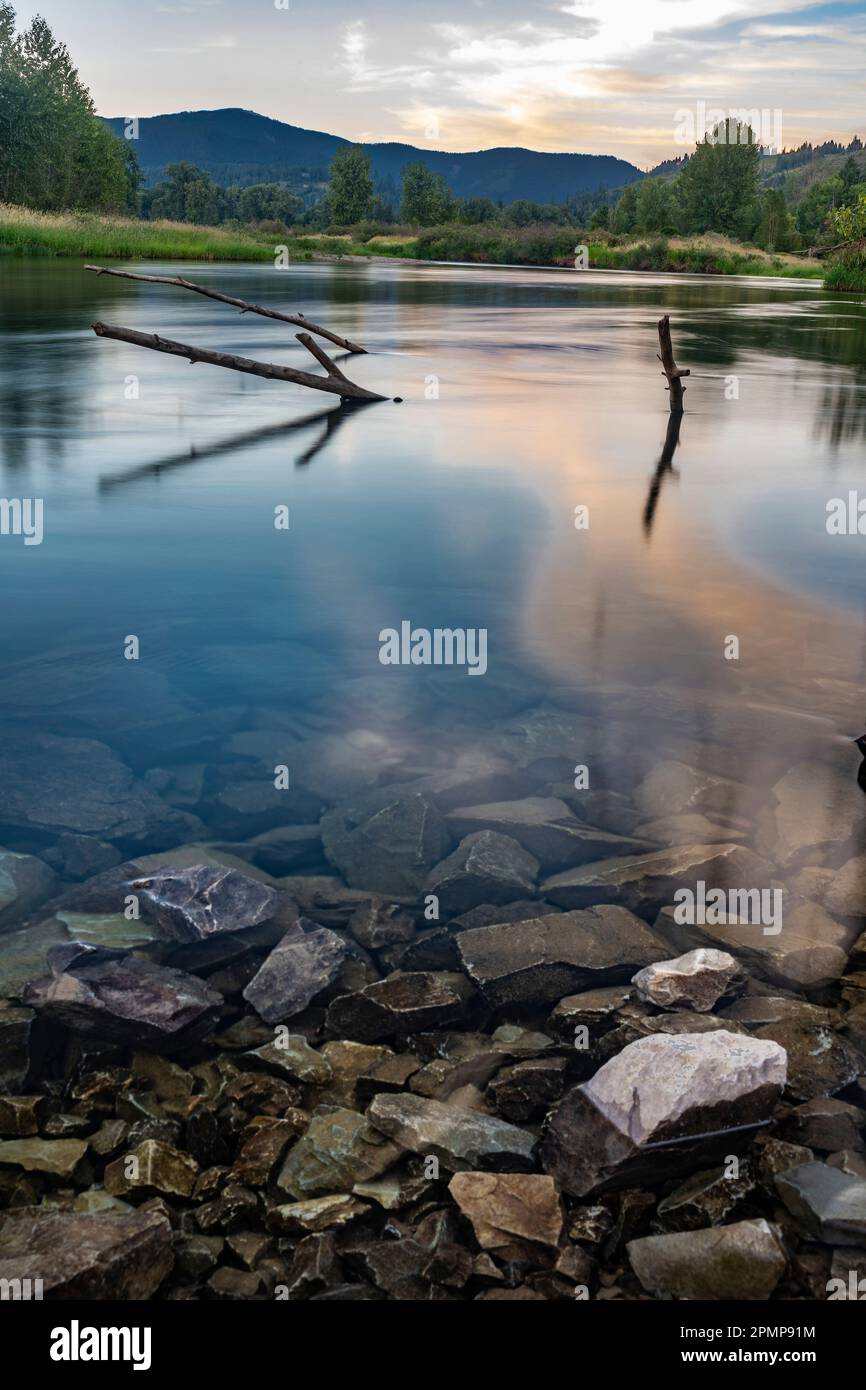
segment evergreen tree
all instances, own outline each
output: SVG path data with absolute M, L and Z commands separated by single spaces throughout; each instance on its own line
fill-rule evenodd
M 712 231 L 734 235 L 741 229 L 744 213 L 755 201 L 758 192 L 760 155 L 752 129 L 729 118 L 723 123 L 697 147 L 678 179 L 686 232 Z
M 431 172 L 422 161 L 406 164 L 402 173 L 402 193 L 400 215 L 401 221 L 410 225 L 433 226 L 453 219 L 457 210 L 457 203 L 443 176 Z
M 636 222 L 637 198 L 637 185 L 633 183 L 626 186 L 613 212 L 611 220 L 611 230 L 617 233 L 629 233 L 634 229 Z

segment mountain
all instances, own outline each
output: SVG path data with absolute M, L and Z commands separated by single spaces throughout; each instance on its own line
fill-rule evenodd
M 336 151 L 352 142 L 325 133 L 307 130 L 245 110 L 231 109 L 185 112 L 140 119 L 136 149 L 147 183 L 158 182 L 166 165 L 185 160 L 207 171 L 217 183 L 246 185 L 269 181 L 316 182 L 323 180 Z M 433 172 L 441 172 L 456 195 L 463 197 L 487 197 L 507 203 L 517 199 L 561 203 L 572 196 L 606 187 L 619 187 L 644 177 L 638 168 L 616 157 L 574 153 L 548 153 L 519 148 L 499 148 L 468 153 L 446 153 L 395 143 L 365 143 L 378 184 L 396 189 L 405 164 L 421 159 Z M 107 118 L 107 123 L 119 136 L 124 133 L 125 118 Z

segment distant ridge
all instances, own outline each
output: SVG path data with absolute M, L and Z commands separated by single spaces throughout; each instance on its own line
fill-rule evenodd
M 308 184 L 323 181 L 336 150 L 353 142 L 322 132 L 307 130 L 239 108 L 184 112 L 140 119 L 136 149 L 147 183 L 158 182 L 166 165 L 184 160 L 206 170 L 218 183 L 246 185 L 266 181 L 297 182 L 303 170 Z M 432 171 L 443 174 L 453 192 L 459 197 L 486 197 L 507 203 L 517 199 L 561 203 L 573 195 L 622 186 L 644 176 L 633 164 L 612 156 L 540 152 L 517 147 L 457 153 L 421 149 L 406 143 L 366 143 L 378 184 L 397 190 L 404 165 L 421 159 Z M 105 118 L 116 134 L 124 133 L 124 118 Z

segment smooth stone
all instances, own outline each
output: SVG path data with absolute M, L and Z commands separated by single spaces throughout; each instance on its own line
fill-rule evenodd
M 48 967 L 48 957 L 52 948 L 70 940 L 66 925 L 55 919 L 48 920 L 19 930 L 0 932 L 0 999 L 20 999 L 28 982 L 35 977 L 44 973 Z
M 687 1300 L 764 1300 L 769 1299 L 786 1269 L 786 1255 L 776 1231 L 765 1219 L 738 1222 L 725 1227 L 645 1237 L 628 1242 L 626 1249 L 634 1272 L 647 1292 Z
M 56 1299 L 137 1301 L 151 1298 L 173 1267 L 172 1230 L 166 1215 L 155 1209 L 124 1213 L 53 1212 L 49 1209 L 32 1207 L 8 1213 L 0 1230 L 0 1280 L 41 1279 L 45 1296 Z
M 108 914 L 80 913 L 69 911 L 60 911 L 55 915 L 66 927 L 70 939 L 94 946 L 130 950 L 145 946 L 159 938 L 153 925 L 143 920 L 128 919 L 121 913 Z
M 456 940 L 463 967 L 492 1005 L 523 1004 L 549 1004 L 587 986 L 625 982 L 636 969 L 663 956 L 665 945 L 644 922 L 622 907 L 604 905 L 586 910 L 556 913 L 524 921 L 480 927 L 458 933 Z
M 563 1228 L 563 1208 L 556 1186 L 551 1177 L 535 1174 L 458 1172 L 450 1181 L 449 1190 L 454 1200 L 471 1223 L 478 1243 L 483 1250 L 501 1250 L 522 1241 L 555 1249 L 560 1244 Z
M 57 880 L 53 870 L 40 859 L 28 854 L 21 854 L 0 848 L 0 930 L 9 923 L 20 919 L 36 908 L 53 893 Z
M 381 1094 L 373 1098 L 367 1113 L 369 1121 L 403 1148 L 424 1156 L 434 1156 L 451 1172 L 480 1168 L 495 1171 L 527 1171 L 532 1168 L 536 1138 L 526 1131 L 496 1118 L 451 1106 L 437 1100 L 410 1094 L 393 1095 Z
M 852 1176 L 825 1163 L 813 1162 L 776 1174 L 775 1185 L 781 1199 L 802 1228 L 810 1235 L 828 1244 L 859 1245 L 866 1241 L 866 1180 Z
M 355 993 L 339 996 L 329 1006 L 325 1023 L 326 1030 L 331 1036 L 363 1042 L 375 1042 L 394 1035 L 445 1027 L 461 1022 L 465 1018 L 474 990 L 462 974 L 425 972 L 407 973 L 396 972 L 383 980 L 372 983 Z
M 185 868 L 167 868 L 147 877 L 133 880 L 129 888 L 142 899 L 145 912 L 151 915 L 168 938 L 180 942 L 204 941 L 219 933 L 239 931 L 268 922 L 276 913 L 279 898 L 274 890 L 233 869 L 218 869 L 200 864 Z
M 861 917 L 866 916 L 866 855 L 862 854 L 850 859 L 833 873 L 832 879 L 823 896 L 823 902 L 828 911 L 839 916 L 848 917 L 854 916 Z
M 778 1044 L 720 1030 L 706 1033 L 657 1034 L 635 1040 L 602 1066 L 589 1081 L 570 1090 L 550 1118 L 541 1152 L 542 1164 L 568 1193 L 582 1197 L 611 1186 L 639 1185 L 638 1178 L 658 1161 L 664 1176 L 676 1176 L 681 1162 L 687 1171 L 701 1166 L 700 1157 L 708 1157 L 701 1140 L 767 1121 L 786 1081 L 785 1051 Z M 670 1142 L 694 1138 L 699 1157 L 695 1162 L 689 1145 Z M 660 1146 L 670 1146 L 660 1155 Z
M 66 833 L 59 836 L 52 848 L 45 853 L 45 860 L 59 871 L 65 880 L 82 880 L 117 866 L 122 860 L 122 856 L 114 846 L 92 836 Z
M 53 974 L 31 981 L 25 991 L 25 1000 L 41 1017 L 79 1034 L 160 1051 L 184 1045 L 201 1037 L 213 1027 L 223 1002 L 223 997 L 194 976 L 131 956 L 88 963 L 87 952 L 67 968 L 51 969 Z M 56 947 L 54 951 L 74 948 Z
M 302 1012 L 312 999 L 336 979 L 346 953 L 346 943 L 332 931 L 302 917 L 270 953 L 256 974 L 243 991 L 243 996 L 267 1023 L 278 1023 Z
M 420 794 L 403 794 L 393 789 L 378 789 L 368 795 L 326 814 L 321 821 L 322 840 L 327 858 L 336 867 L 350 887 L 368 889 L 378 893 L 414 897 L 421 893 L 427 874 L 450 850 L 451 838 L 444 820 L 434 802 Z
M 719 999 L 724 995 L 739 972 L 739 966 L 732 956 L 718 950 L 699 948 L 672 960 L 665 960 L 648 965 L 634 976 L 632 981 L 641 999 L 663 1009 L 688 1009 L 700 1012 L 710 1012 Z
M 682 888 L 694 889 L 698 881 L 704 881 L 708 889 L 743 889 L 769 887 L 772 875 L 770 866 L 745 846 L 728 843 L 703 845 L 681 846 L 632 857 L 604 860 L 553 876 L 542 883 L 541 892 L 546 898 L 562 907 L 575 908 L 604 903 L 617 903 L 645 916 L 658 911 L 671 902 L 676 891 Z
M 482 904 L 501 904 L 532 895 L 539 870 L 538 861 L 513 838 L 493 831 L 485 830 L 465 836 L 456 850 L 432 869 L 426 881 L 425 892 L 434 894 L 439 900 L 440 911 L 448 915 L 458 915 Z

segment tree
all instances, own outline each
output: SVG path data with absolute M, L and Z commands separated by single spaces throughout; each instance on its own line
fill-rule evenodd
M 93 207 L 104 211 L 126 208 L 134 198 L 138 183 L 137 164 L 131 151 L 97 118 L 90 94 L 77 73 L 66 46 L 56 39 L 46 22 L 37 15 L 23 33 L 15 35 L 15 11 L 9 2 L 0 4 L 0 199 L 42 209 Z
M 660 232 L 669 226 L 672 218 L 672 202 L 669 182 L 660 178 L 647 178 L 641 182 L 637 189 L 635 212 L 635 224 L 639 230 L 647 232 Z
M 340 150 L 335 156 L 330 168 L 330 182 L 326 198 L 328 219 L 336 225 L 350 225 L 369 218 L 373 205 L 373 182 L 370 158 L 362 146 L 355 145 Z
M 401 221 L 410 225 L 433 226 L 453 219 L 457 210 L 457 203 L 443 176 L 432 172 L 422 161 L 406 164 L 402 173 Z
M 637 188 L 635 184 L 628 184 L 624 190 L 613 212 L 611 220 L 611 230 L 617 233 L 628 233 L 634 229 L 636 221 L 637 197 Z
M 792 219 L 787 208 L 784 192 L 780 190 L 769 190 L 764 194 L 762 215 L 755 238 L 758 244 L 769 252 L 793 250 L 796 234 Z
M 807 241 L 814 242 L 826 234 L 828 230 L 829 216 L 834 209 L 842 205 L 845 191 L 841 179 L 837 174 L 829 178 L 812 185 L 798 206 L 796 218 L 799 231 Z
M 596 209 L 590 218 L 589 225 L 589 230 L 602 229 L 608 229 L 610 223 L 611 211 L 609 207 L 605 204 Z
M 473 224 L 491 221 L 497 217 L 497 205 L 489 198 L 481 197 L 458 199 L 456 207 L 456 219 L 462 223 Z
M 734 236 L 741 230 L 744 214 L 755 201 L 758 192 L 760 155 L 752 129 L 729 118 L 704 137 L 680 175 L 678 181 L 686 232 L 714 231 Z

